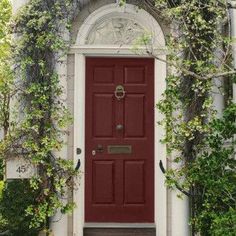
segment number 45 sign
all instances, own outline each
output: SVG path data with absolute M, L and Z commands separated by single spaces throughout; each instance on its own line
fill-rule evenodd
M 22 157 L 13 157 L 15 158 L 10 158 L 6 160 L 6 171 L 5 175 L 6 179 L 27 179 L 37 174 L 37 169 L 35 165 L 34 165 L 28 160 Z

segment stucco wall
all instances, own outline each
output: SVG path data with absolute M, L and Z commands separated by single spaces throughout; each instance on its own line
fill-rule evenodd
M 18 10 L 18 9 L 28 2 L 28 0 L 11 0 L 12 4 L 13 14 L 15 14 Z

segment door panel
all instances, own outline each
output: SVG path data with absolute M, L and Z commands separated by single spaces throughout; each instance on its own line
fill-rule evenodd
M 145 67 L 139 66 L 141 67 L 124 67 L 124 73 L 125 71 L 124 75 L 125 83 L 128 84 L 141 84 L 145 83 Z
M 125 184 L 124 189 L 125 187 L 124 202 L 126 204 L 145 204 L 145 184 L 144 161 L 125 161 L 125 163 L 124 167 L 125 171 L 124 177 Z
M 107 67 L 105 66 L 101 67 L 97 66 L 98 67 L 94 67 L 94 71 L 93 78 L 95 84 L 98 83 L 98 84 L 102 83 L 107 84 L 113 84 L 114 82 L 114 69 L 111 65 L 111 67 Z
M 114 203 L 114 161 L 94 161 L 93 164 L 93 168 L 92 173 L 93 177 L 93 203 L 97 204 L 101 204 L 101 203 L 105 204 L 109 204 Z
M 154 222 L 154 59 L 120 58 L 86 58 L 86 109 L 85 166 L 85 222 Z
M 112 137 L 113 135 L 114 114 L 114 107 L 113 94 L 94 94 L 93 101 L 93 107 L 94 105 L 93 112 L 93 136 L 97 138 L 102 137 Z
M 124 123 L 125 129 L 124 128 L 125 133 L 125 137 L 144 137 L 145 135 L 144 130 L 145 132 L 145 122 L 144 118 L 145 114 L 145 98 L 143 94 L 130 94 L 132 95 L 127 94 L 124 102 L 125 104 L 124 119 L 125 119 Z

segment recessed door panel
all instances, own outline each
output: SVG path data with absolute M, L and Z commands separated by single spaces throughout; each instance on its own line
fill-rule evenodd
M 106 66 L 102 67 L 97 66 L 99 67 L 95 67 L 93 71 L 94 72 L 93 79 L 95 84 L 98 83 L 112 84 L 114 81 L 114 69 L 111 65 L 111 67 Z
M 96 94 L 96 92 L 93 96 L 93 133 L 94 137 L 112 137 L 113 131 L 114 117 L 114 113 L 113 94 Z
M 145 82 L 145 67 L 139 66 L 135 67 L 125 67 L 124 69 L 125 73 L 124 77 L 125 79 L 125 83 L 136 84 L 144 84 Z
M 125 190 L 124 199 L 124 203 L 127 204 L 145 204 L 145 184 L 144 161 L 126 161 L 124 167 L 125 171 L 124 180 L 125 184 L 124 188 Z
M 114 203 L 114 162 L 112 161 L 95 161 L 97 160 L 93 161 L 92 179 L 93 189 L 93 204 L 109 204 Z
M 124 116 L 125 120 L 124 125 L 125 123 L 125 137 L 144 137 L 145 135 L 145 96 L 142 94 L 127 94 L 125 101 L 125 112 Z
M 154 60 L 141 58 L 94 58 L 90 57 L 86 59 L 86 89 L 85 160 L 85 222 L 118 222 L 122 223 L 154 222 Z

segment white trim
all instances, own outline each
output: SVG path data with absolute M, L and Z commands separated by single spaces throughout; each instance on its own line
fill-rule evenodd
M 113 54 L 111 55 L 122 54 L 133 55 L 137 56 L 137 53 L 140 57 L 141 56 L 149 57 L 147 53 L 147 47 L 139 47 L 138 51 L 134 48 L 131 47 L 133 46 L 125 45 L 121 46 L 107 45 L 108 46 L 100 45 L 73 45 L 70 49 L 69 53 L 73 54 L 76 53 L 91 54 L 96 54 L 96 50 L 97 51 L 99 55 L 101 51 L 105 54 Z M 158 55 L 167 55 L 168 53 L 165 47 L 158 48 L 156 47 L 154 48 L 152 48 L 152 54 L 157 56 Z
M 155 211 L 156 233 L 157 236 L 163 236 L 167 235 L 167 190 L 165 186 L 165 178 L 159 167 L 159 162 L 161 159 L 165 168 L 166 166 L 166 157 L 167 155 L 166 150 L 166 146 L 160 143 L 160 141 L 165 135 L 165 131 L 163 127 L 156 124 L 155 127 Z M 166 76 L 166 63 L 156 60 L 155 61 L 155 102 L 160 101 L 165 90 L 166 86 L 165 80 Z M 163 116 L 158 109 L 155 109 L 155 122 L 160 121 L 163 117 Z M 166 55 L 162 55 L 160 59 L 166 59 Z
M 82 154 L 79 155 L 81 162 L 81 170 L 84 174 L 84 165 L 85 161 L 84 150 L 84 136 L 85 132 L 84 127 L 85 121 L 84 117 L 85 113 L 85 73 L 84 69 L 85 65 L 85 55 L 93 56 L 93 54 L 75 54 L 75 85 L 74 108 L 74 125 L 75 129 L 74 134 L 74 161 L 76 165 L 78 159 L 78 155 L 76 153 L 76 147 L 80 147 L 82 150 Z M 166 199 L 167 195 L 165 186 L 164 181 L 165 183 L 164 177 L 160 170 L 159 166 L 159 162 L 161 159 L 165 167 L 166 165 L 166 146 L 162 144 L 158 141 L 164 136 L 164 129 L 156 124 L 155 129 L 155 215 L 156 231 L 156 235 L 161 236 L 165 236 L 167 228 L 167 204 Z M 74 200 L 78 206 L 74 211 L 73 223 L 74 229 L 74 235 L 78 236 L 82 235 L 84 224 L 84 176 L 82 176 L 78 190 L 74 194 Z M 163 92 L 165 88 L 166 64 L 155 59 L 155 102 L 159 101 Z M 155 111 L 155 121 L 161 120 L 161 115 L 156 108 Z M 118 55 L 121 57 L 129 57 L 126 55 Z M 101 56 L 107 56 L 102 53 L 101 52 Z M 139 57 L 138 55 L 135 57 Z
M 77 189 L 73 194 L 73 198 L 77 206 L 73 212 L 73 228 L 74 236 L 83 236 L 84 216 L 84 190 L 85 186 L 84 182 L 85 164 L 85 105 L 85 58 L 83 54 L 75 54 L 75 68 L 74 87 L 75 91 L 74 92 L 74 164 L 76 165 L 79 157 L 80 158 L 81 164 L 80 168 L 81 172 L 81 179 L 79 179 L 79 185 Z M 80 155 L 77 155 L 76 148 L 81 148 L 82 152 Z
M 126 8 L 122 10 L 115 4 L 110 4 L 100 8 L 91 14 L 85 21 L 78 33 L 77 45 L 72 47 L 71 51 L 75 53 L 75 77 L 74 108 L 74 161 L 76 165 L 79 156 L 81 163 L 81 170 L 84 174 L 84 168 L 85 158 L 84 154 L 85 132 L 85 56 L 98 56 L 102 57 L 106 56 L 113 57 L 148 57 L 148 55 L 141 52 L 141 55 L 137 55 L 131 50 L 132 46 L 123 48 L 111 46 L 102 46 L 82 45 L 85 41 L 86 36 L 88 35 L 92 24 L 96 22 L 99 18 L 103 18 L 113 11 L 124 14 L 128 17 L 135 18 L 138 23 L 143 22 L 148 28 L 153 30 L 158 39 L 158 46 L 164 49 L 165 45 L 164 34 L 163 34 L 159 25 L 151 15 L 143 10 L 137 10 L 133 5 L 126 4 Z M 163 137 L 165 132 L 164 129 L 156 124 L 155 127 L 155 215 L 156 235 L 161 236 L 167 236 L 167 193 L 164 184 L 164 177 L 159 168 L 159 161 L 162 160 L 165 167 L 166 165 L 166 147 L 158 141 Z M 74 236 L 83 236 L 83 227 L 88 224 L 84 224 L 84 176 L 82 176 L 78 190 L 74 192 L 73 196 L 77 206 L 73 214 L 73 228 Z M 165 89 L 166 67 L 166 63 L 155 60 L 155 102 L 159 101 Z M 155 121 L 161 120 L 161 115 L 156 108 L 155 111 Z M 82 153 L 78 156 L 76 153 L 76 147 L 82 148 Z M 165 51 L 160 51 L 162 59 L 165 59 Z M 131 226 L 134 224 L 128 224 Z

